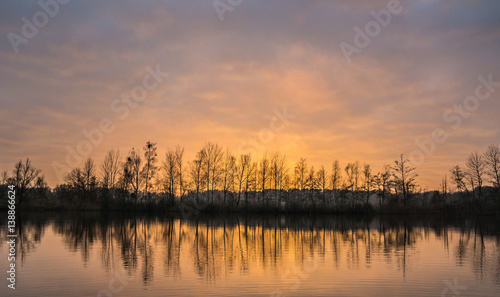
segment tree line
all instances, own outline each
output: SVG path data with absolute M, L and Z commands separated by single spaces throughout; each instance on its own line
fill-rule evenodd
M 424 192 L 416 183 L 417 174 L 416 169 L 402 153 L 392 164 L 388 164 L 376 173 L 368 163 L 350 162 L 343 166 L 336 159 L 328 168 L 322 165 L 318 168 L 309 165 L 305 157 L 290 166 L 287 157 L 279 152 L 265 153 L 258 159 L 249 154 L 237 155 L 217 144 L 208 141 L 196 154 L 194 160 L 185 161 L 183 148 L 179 146 L 168 150 L 161 159 L 157 153 L 157 144 L 148 141 L 142 149 L 133 148 L 124 156 L 116 149 L 110 150 L 99 165 L 91 158 L 86 159 L 83 166 L 74 168 L 64 177 L 64 182 L 50 190 L 40 170 L 34 167 L 29 159 L 18 161 L 11 172 L 3 171 L 1 177 L 2 185 L 15 185 L 17 190 L 17 201 L 19 205 L 26 199 L 57 205 L 106 208 L 121 206 L 135 208 L 147 206 L 154 208 L 160 205 L 170 209 L 187 207 L 196 211 L 207 210 L 257 210 L 334 211 L 367 207 L 415 206 L 416 201 L 421 204 L 426 201 L 433 204 L 465 203 L 492 200 L 500 201 L 500 150 L 498 145 L 490 145 L 484 153 L 472 152 L 468 157 L 464 166 L 454 165 L 450 170 L 451 186 L 446 173 L 437 191 Z

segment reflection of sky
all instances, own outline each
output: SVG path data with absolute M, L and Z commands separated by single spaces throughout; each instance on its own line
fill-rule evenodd
M 274 108 L 286 107 L 297 117 L 266 146 L 269 151 L 279 149 L 294 162 L 302 155 L 313 165 L 325 164 L 328 169 L 335 158 L 343 164 L 356 159 L 370 163 L 378 170 L 383 164 L 392 162 L 400 153 L 410 154 L 416 147 L 414 140 L 429 137 L 434 128 L 442 127 L 452 136 L 419 166 L 421 186 L 435 187 L 451 165 L 462 163 L 469 151 L 485 149 L 488 144 L 499 143 L 497 91 L 455 131 L 441 118 L 444 112 L 474 92 L 478 76 L 493 73 L 494 80 L 500 80 L 499 65 L 500 1 L 423 1 L 401 1 L 403 9 L 359 55 L 353 55 L 351 64 L 346 62 L 339 47 L 340 42 L 353 43 L 355 26 L 362 27 L 372 19 L 368 11 L 384 9 L 389 1 L 352 1 L 336 4 L 329 1 L 244 1 L 220 21 L 211 1 L 121 2 L 75 1 L 61 7 L 59 13 L 15 54 L 7 37 L 8 32 L 20 33 L 23 15 L 30 19 L 39 9 L 35 1 L 3 1 L 0 5 L 0 77 L 1 95 L 0 170 L 9 169 L 18 158 L 29 156 L 45 173 L 51 185 L 58 183 L 51 166 L 52 161 L 64 162 L 67 146 L 75 147 L 84 137 L 80 131 L 95 129 L 102 118 L 110 117 L 117 127 L 101 144 L 93 149 L 92 156 L 99 161 L 110 148 L 120 148 L 123 154 L 132 147 L 142 147 L 148 139 L 158 143 L 161 153 L 178 144 L 185 147 L 189 160 L 208 139 L 236 151 L 241 143 L 268 126 Z M 141 83 L 147 67 L 157 65 L 171 75 L 122 121 L 110 109 L 111 102 Z
M 312 228 L 310 218 L 302 218 L 288 226 L 262 228 L 260 220 L 257 225 L 232 224 L 213 226 L 223 221 L 208 222 L 209 226 L 200 223 L 197 231 L 194 221 L 144 221 L 137 219 L 137 230 L 132 220 L 118 224 L 88 221 L 61 220 L 39 225 L 30 224 L 24 225 L 25 234 L 31 239 L 38 228 L 42 229 L 40 241 L 34 244 L 22 263 L 17 261 L 17 292 L 23 296 L 93 296 L 100 290 L 106 290 L 114 275 L 124 276 L 125 287 L 121 293 L 127 296 L 143 296 L 146 289 L 151 296 L 168 295 L 177 296 L 186 294 L 210 296 L 259 294 L 265 296 L 278 289 L 286 295 L 331 295 L 331 291 L 341 296 L 401 296 L 410 293 L 414 296 L 438 296 L 446 286 L 445 281 L 466 286 L 461 295 L 472 296 L 495 296 L 499 288 L 498 278 L 499 252 L 494 234 L 483 238 L 471 229 L 414 227 L 408 229 L 392 227 L 378 221 L 372 221 L 369 228 L 355 228 L 348 223 L 339 228 L 332 228 L 331 222 L 315 217 L 314 222 L 327 228 Z M 0 247 L 0 264 L 8 265 L 5 247 Z M 0 294 L 5 295 L 8 289 L 4 284 L 0 289 Z M 121 288 L 119 281 L 111 287 Z M 296 228 L 302 224 L 308 228 Z

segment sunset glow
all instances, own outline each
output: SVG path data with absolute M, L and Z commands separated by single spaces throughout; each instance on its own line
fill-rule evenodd
M 482 78 L 500 81 L 498 53 L 500 49 L 499 4 L 495 1 L 400 1 L 401 12 L 392 16 L 389 24 L 358 53 L 352 54 L 349 63 L 339 45 L 343 42 L 354 46 L 357 27 L 362 28 L 375 18 L 369 12 L 387 9 L 388 1 L 370 1 L 369 8 L 361 1 L 292 1 L 280 2 L 244 1 L 232 11 L 225 11 L 222 22 L 210 1 L 132 3 L 120 5 L 90 1 L 72 2 L 60 6 L 60 11 L 26 43 L 18 43 L 16 53 L 8 37 L 0 40 L 1 130 L 0 170 L 10 170 L 17 160 L 28 157 L 42 170 L 51 186 L 61 183 L 53 163 L 65 164 L 69 150 L 76 150 L 79 143 L 87 138 L 83 132 L 98 129 L 102 119 L 110 119 L 113 129 L 96 145 L 92 145 L 90 156 L 100 163 L 109 149 L 118 147 L 123 155 L 133 147 L 142 147 L 147 140 L 157 142 L 161 158 L 168 147 L 183 146 L 189 161 L 208 140 L 236 152 L 249 152 L 248 139 L 271 139 L 251 151 L 258 154 L 278 150 L 287 156 L 291 165 L 304 156 L 311 165 L 329 167 L 336 158 L 344 165 L 355 160 L 368 163 L 377 171 L 385 164 L 391 164 L 402 153 L 409 157 L 416 150 L 424 151 L 425 159 L 418 167 L 418 183 L 422 188 L 435 189 L 452 164 L 463 164 L 468 153 L 500 142 L 499 125 L 498 83 L 493 84 L 493 92 L 472 111 L 458 119 L 457 104 L 464 105 L 467 96 L 473 95 Z M 21 34 L 23 15 L 29 20 L 39 8 L 34 0 L 1 5 L 1 34 L 6 37 L 10 32 Z M 169 74 L 125 115 L 123 101 L 113 107 L 113 103 L 143 84 L 144 76 L 157 68 Z M 294 116 L 281 130 L 270 136 L 258 133 L 269 128 L 275 111 L 285 109 Z M 437 127 L 446 133 L 446 141 L 425 146 Z

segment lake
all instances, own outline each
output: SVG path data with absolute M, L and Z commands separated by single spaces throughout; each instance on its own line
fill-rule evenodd
M 442 219 L 399 217 L 366 217 L 323 215 L 200 215 L 185 219 L 180 216 L 170 215 L 163 217 L 132 214 L 69 213 L 20 213 L 17 220 L 16 290 L 9 289 L 7 279 L 8 255 L 6 216 L 1 216 L 0 236 L 5 239 L 0 249 L 0 264 L 4 272 L 0 289 L 0 296 L 300 296 L 498 296 L 500 291 L 500 225 L 498 219 L 490 218 L 475 219 L 463 218 Z

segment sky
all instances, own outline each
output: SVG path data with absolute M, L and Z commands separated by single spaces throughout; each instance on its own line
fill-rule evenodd
M 11 170 L 17 160 L 28 157 L 42 171 L 51 187 L 62 183 L 62 178 L 72 166 L 81 166 L 88 155 L 100 163 L 108 150 L 118 148 L 123 156 L 132 148 L 142 148 L 147 140 L 157 143 L 161 161 L 165 151 L 179 145 L 185 148 L 186 160 L 191 160 L 207 141 L 215 142 L 237 154 L 250 152 L 255 155 L 278 150 L 287 156 L 290 166 L 304 156 L 310 165 L 330 167 L 337 158 L 343 167 L 354 160 L 370 164 L 375 172 L 404 154 L 415 164 L 419 175 L 417 182 L 424 189 L 435 189 L 453 164 L 464 165 L 467 155 L 473 151 L 483 152 L 489 144 L 500 144 L 500 58 L 500 1 L 449 0 L 303 1 L 214 0 L 192 1 L 39 1 L 13 1 L 0 1 L 0 170 Z

